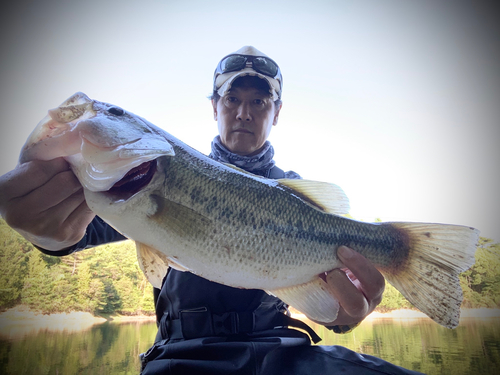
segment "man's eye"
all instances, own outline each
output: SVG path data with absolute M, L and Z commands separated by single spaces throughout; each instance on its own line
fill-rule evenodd
M 229 102 L 236 102 L 237 100 L 237 98 L 235 97 L 229 97 L 229 96 L 225 99 Z
M 264 100 L 260 99 L 256 99 L 255 98 L 254 103 L 258 105 L 263 105 L 265 103 Z

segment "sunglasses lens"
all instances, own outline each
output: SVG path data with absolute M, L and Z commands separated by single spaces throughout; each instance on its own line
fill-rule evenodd
M 244 69 L 243 68 L 245 65 L 247 59 L 243 56 L 229 56 L 221 62 L 221 69 L 223 73 L 228 72 Z
M 269 76 L 274 77 L 277 75 L 278 71 L 278 66 L 273 62 L 268 59 L 262 57 L 258 57 L 253 60 L 253 63 L 254 69 L 260 72 Z

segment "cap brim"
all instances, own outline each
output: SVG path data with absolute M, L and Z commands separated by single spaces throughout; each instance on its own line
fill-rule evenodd
M 222 85 L 217 89 L 217 93 L 222 97 L 226 95 L 229 91 L 233 82 L 238 78 L 244 76 L 256 76 L 267 81 L 270 87 L 269 91 L 273 98 L 273 101 L 280 99 L 279 91 L 280 89 L 280 85 L 279 81 L 275 79 L 257 72 L 251 68 L 246 68 L 239 71 L 226 73 L 219 75 L 216 80 L 216 86 Z

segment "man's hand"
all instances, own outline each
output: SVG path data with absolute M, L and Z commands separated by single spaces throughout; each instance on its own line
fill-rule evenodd
M 337 253 L 345 268 L 332 270 L 326 274 L 326 279 L 340 305 L 338 315 L 335 321 L 327 324 L 321 323 L 327 326 L 340 325 L 351 325 L 361 322 L 366 316 L 370 314 L 381 301 L 385 286 L 385 280 L 381 273 L 373 266 L 373 264 L 360 254 L 345 246 L 340 246 Z
M 47 250 L 60 250 L 76 244 L 84 235 L 86 228 L 95 216 L 88 207 L 85 201 L 82 187 L 64 159 L 59 158 L 48 161 L 31 161 L 18 166 L 13 170 L 0 177 L 0 213 L 7 223 L 31 242 Z

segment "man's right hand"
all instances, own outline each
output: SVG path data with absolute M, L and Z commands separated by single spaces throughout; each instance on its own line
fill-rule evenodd
M 0 177 L 0 213 L 7 223 L 29 241 L 42 248 L 55 251 L 64 249 L 77 243 L 84 236 L 86 228 L 95 215 L 88 207 L 84 199 L 83 188 L 63 158 L 58 158 L 48 161 L 32 161 L 19 165 L 13 170 Z

